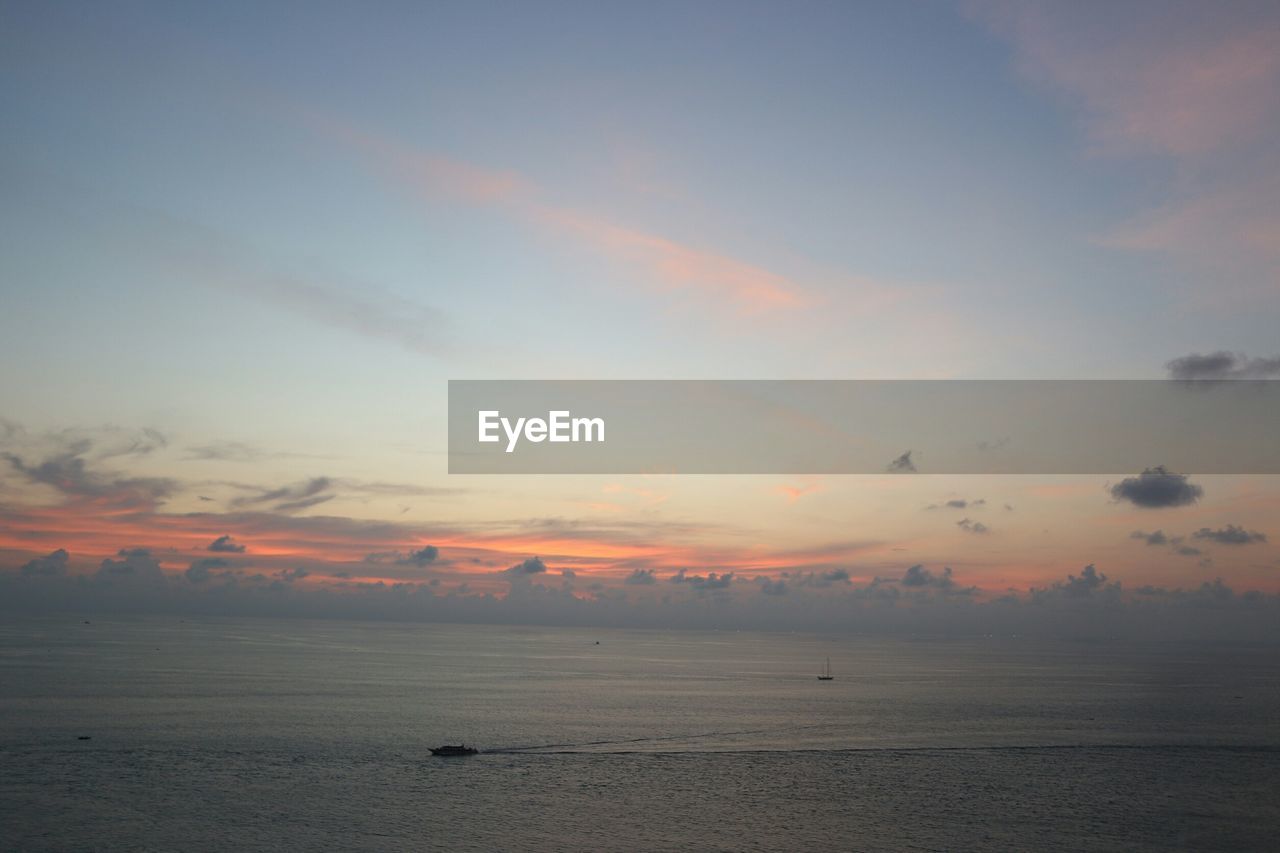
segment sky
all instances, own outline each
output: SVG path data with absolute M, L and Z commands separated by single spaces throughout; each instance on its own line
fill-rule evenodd
M 306 3 L 0 3 L 0 12 L 0 489 L 0 598 L 19 608 L 211 612 L 685 626 L 999 631 L 1062 623 L 1065 631 L 1196 624 L 1273 633 L 1280 604 L 1280 484 L 1275 476 L 1187 475 L 1146 459 L 1110 476 L 465 476 L 446 473 L 448 379 L 1113 379 L 1280 378 L 1280 12 L 1273 3 Z

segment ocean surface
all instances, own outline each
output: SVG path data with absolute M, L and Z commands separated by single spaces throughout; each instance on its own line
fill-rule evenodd
M 785 634 L 537 628 L 177 617 L 136 619 L 11 618 L 0 626 L 0 849 L 7 850 L 838 850 L 1276 850 L 1280 845 L 1280 654 L 1272 647 L 1026 641 L 1011 637 L 962 640 Z M 485 750 L 472 758 L 434 758 L 427 748 L 461 740 Z M 828 656 L 837 679 L 822 683 L 815 677 Z

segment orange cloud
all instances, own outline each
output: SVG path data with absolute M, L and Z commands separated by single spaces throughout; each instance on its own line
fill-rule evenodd
M 823 491 L 824 487 L 820 484 L 815 482 L 803 485 L 782 485 L 775 487 L 774 492 L 783 495 L 789 503 L 794 503 L 807 494 L 811 494 Z

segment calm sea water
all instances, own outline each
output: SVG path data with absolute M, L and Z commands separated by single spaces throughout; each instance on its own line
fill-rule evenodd
M 1274 648 L 1028 642 L 1010 638 L 961 641 L 802 635 L 175 618 L 135 620 L 23 619 L 0 626 L 0 847 L 7 850 L 457 849 L 462 850 L 1012 850 L 1276 849 L 1280 833 L 1280 658 Z M 427 747 L 464 740 L 486 751 L 469 758 L 432 758 Z M 815 676 L 829 655 L 837 680 L 820 683 Z

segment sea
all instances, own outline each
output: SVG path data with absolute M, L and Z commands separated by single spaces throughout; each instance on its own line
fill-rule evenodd
M 531 627 L 222 618 L 9 617 L 0 626 L 0 849 L 7 851 L 583 850 L 811 851 L 830 850 L 1280 850 L 1280 656 L 1274 646 L 1032 640 L 1013 636 L 964 638 Z M 467 757 L 432 757 L 430 747 L 464 742 L 482 751 Z M 829 657 L 834 680 L 816 678 Z

